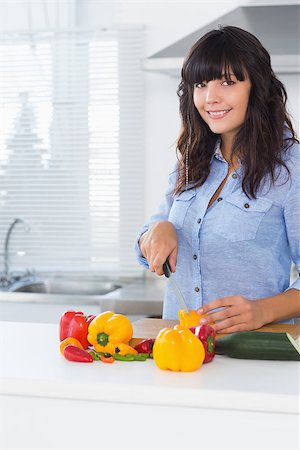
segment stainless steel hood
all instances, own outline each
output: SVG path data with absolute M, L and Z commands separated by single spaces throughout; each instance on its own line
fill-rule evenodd
M 286 4 L 284 5 L 248 5 L 235 8 L 235 9 L 171 45 L 152 55 L 143 62 L 144 69 L 150 71 L 157 71 L 164 72 L 172 76 L 179 77 L 183 60 L 194 43 L 207 32 L 212 29 L 216 29 L 221 25 L 231 25 L 240 27 L 252 33 L 257 36 L 270 53 L 274 70 L 278 73 L 300 73 L 300 4 Z

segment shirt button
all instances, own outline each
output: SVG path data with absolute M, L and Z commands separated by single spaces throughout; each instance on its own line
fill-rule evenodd
M 201 218 L 198 218 L 197 223 L 201 223 Z
M 194 261 L 195 260 L 197 260 L 197 255 L 195 253 L 193 256 Z
M 248 203 L 245 203 L 244 206 L 247 210 L 250 206 Z
M 223 200 L 222 197 L 219 197 L 217 200 L 217 202 L 219 202 Z
M 237 174 L 235 173 L 233 173 L 232 176 L 233 179 L 236 179 L 237 178 Z
M 199 292 L 199 287 L 195 287 L 194 291 L 195 289 L 195 292 Z

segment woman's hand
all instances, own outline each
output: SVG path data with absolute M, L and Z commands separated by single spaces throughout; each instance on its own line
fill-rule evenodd
M 212 321 L 216 322 L 213 326 L 217 333 L 229 333 L 256 329 L 261 327 L 267 322 L 264 318 L 262 304 L 259 300 L 251 301 L 242 296 L 230 296 L 214 300 L 201 307 L 198 311 L 199 314 L 204 314 L 208 313 L 209 317 L 200 320 L 200 324 L 207 323 Z M 219 308 L 223 308 L 215 312 L 212 311 Z
M 163 271 L 162 266 L 168 257 L 172 272 L 175 272 L 178 249 L 178 242 L 175 228 L 171 222 L 167 221 L 160 221 L 153 224 L 149 230 L 142 235 L 139 241 L 139 245 L 143 256 L 147 259 L 149 266 L 150 272 L 156 272 L 157 275 L 163 275 Z

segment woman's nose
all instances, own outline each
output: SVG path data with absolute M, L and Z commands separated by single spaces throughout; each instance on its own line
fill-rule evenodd
M 210 81 L 207 86 L 206 95 L 206 103 L 212 103 L 219 102 L 220 100 L 220 94 L 219 87 L 214 81 Z

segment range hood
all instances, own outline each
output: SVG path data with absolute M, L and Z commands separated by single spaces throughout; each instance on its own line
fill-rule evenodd
M 270 53 L 274 71 L 278 73 L 300 73 L 300 8 L 299 4 L 286 4 L 284 5 L 249 5 L 237 7 L 230 12 L 220 17 L 219 18 L 162 50 L 154 54 L 143 61 L 143 68 L 148 71 L 157 71 L 166 73 L 172 76 L 179 77 L 183 61 L 189 50 L 196 41 L 207 32 L 212 29 L 216 29 L 221 25 L 228 25 L 237 26 L 250 32 L 258 38 Z

